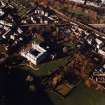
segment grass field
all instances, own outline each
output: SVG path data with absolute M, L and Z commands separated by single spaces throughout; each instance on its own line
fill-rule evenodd
M 55 93 L 51 92 L 49 93 L 50 95 L 49 96 L 51 100 L 54 104 L 55 105 L 105 105 L 105 98 L 104 94 L 103 94 L 99 92 L 88 88 L 83 85 L 83 83 L 82 83 L 72 91 L 67 97 L 63 98 L 58 95 Z

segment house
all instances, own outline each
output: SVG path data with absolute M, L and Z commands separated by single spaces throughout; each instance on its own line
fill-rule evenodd
M 25 58 L 33 64 L 36 65 L 49 60 L 54 60 L 52 59 L 58 58 L 64 55 L 65 55 L 65 51 L 64 53 L 63 51 L 65 47 L 60 45 L 55 42 L 56 43 L 52 42 L 48 41 L 50 42 L 43 41 L 45 42 L 41 42 L 40 44 L 33 43 L 29 46 L 28 46 L 20 52 L 21 56 L 25 57 Z
M 23 49 L 20 54 L 22 54 L 20 55 L 26 58 L 26 59 L 35 65 L 39 64 L 40 63 L 44 61 L 42 60 L 45 60 L 47 56 L 47 51 L 43 48 L 38 45 L 39 44 L 33 43 L 32 44 L 32 45 L 29 49 L 28 47 L 28 51 L 27 49 Z
M 96 67 L 94 71 L 92 73 L 90 77 L 90 78 L 100 84 L 105 84 L 105 64 L 104 64 L 101 66 Z
M 53 23 L 58 23 L 58 22 L 60 19 L 53 10 L 50 10 L 52 9 L 48 7 L 44 7 L 44 6 L 39 4 L 38 6 L 30 11 L 29 12 L 27 16 L 28 17 L 23 20 L 22 19 L 22 23 L 35 24 L 47 25 Z

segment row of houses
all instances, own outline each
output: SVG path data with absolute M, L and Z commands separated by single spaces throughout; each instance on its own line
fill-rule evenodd
M 94 51 L 99 54 L 103 56 L 104 57 L 105 57 L 104 46 L 104 37 L 102 37 L 102 41 L 100 38 L 97 37 L 101 35 L 99 35 L 94 32 L 90 30 L 82 29 L 78 24 L 74 22 L 70 22 L 68 26 L 62 26 L 60 27 L 59 25 L 58 29 L 61 34 L 59 35 L 64 35 L 62 33 L 66 34 L 65 35 L 65 37 L 68 33 L 68 37 L 72 32 L 74 36 L 77 36 L 77 40 L 81 43 L 80 47 L 84 45 L 87 45 L 84 47 L 88 50 L 87 48 L 89 47 L 89 52 L 91 48 L 91 51 Z M 36 9 L 33 10 L 33 11 L 30 16 L 33 16 L 35 15 L 31 15 L 34 14 L 32 13 L 38 10 Z M 42 15 L 40 11 L 40 14 L 39 13 L 39 12 L 36 13 L 39 15 Z M 48 16 L 47 14 L 46 16 Z M 34 22 L 33 23 L 34 25 Z
M 41 5 L 36 5 L 36 7 L 33 7 L 35 8 L 28 12 L 30 13 L 28 15 L 25 19 L 24 21 L 23 19 L 23 23 L 34 24 L 47 24 L 45 25 L 49 24 L 54 23 L 52 24 L 57 23 L 58 23 L 59 18 L 55 15 L 54 11 L 53 11 L 48 7 L 44 7 Z
M 0 11 L 1 15 L 0 13 L 0 44 L 4 44 L 5 46 L 5 50 L 6 48 L 7 53 L 14 53 L 20 50 L 21 47 L 31 39 L 31 35 L 30 37 L 27 33 L 27 37 L 25 34 L 28 32 L 25 32 L 24 28 L 21 27 L 21 20 L 20 16 L 19 16 L 17 11 L 16 8 L 8 4 L 5 4 L 1 2 Z
M 14 30 L 15 32 L 3 34 L 5 33 L 4 31 L 8 32 L 9 31 L 5 30 L 5 26 L 7 29 L 7 24 L 2 25 L 1 32 L 1 37 L 0 35 L 1 39 L 2 39 L 6 41 L 11 43 L 10 45 L 14 46 L 14 44 L 18 46 L 22 45 L 23 43 L 24 45 L 24 41 L 29 40 L 34 36 L 30 35 L 29 36 L 28 38 L 28 35 L 24 35 L 24 33 L 27 34 L 27 32 L 23 32 L 27 30 L 23 30 L 23 28 L 21 28 L 21 22 L 23 22 L 22 25 L 27 24 L 29 24 L 31 21 L 31 24 L 35 24 L 36 23 L 37 25 L 39 20 L 39 24 L 42 24 L 42 17 L 44 17 L 45 18 L 43 24 L 49 23 L 49 21 L 52 21 L 52 23 L 61 22 L 59 19 L 59 18 L 55 13 L 55 12 L 51 10 L 51 9 L 47 7 L 48 8 L 41 6 L 43 5 L 38 5 L 38 6 L 31 10 L 25 19 L 20 22 L 20 24 L 17 24 L 17 22 L 15 22 L 16 24 L 15 30 Z M 104 44 L 103 40 L 97 39 L 97 35 L 93 32 L 86 32 L 86 30 L 84 30 L 77 25 L 79 24 L 75 24 L 76 23 L 72 22 L 70 23 L 69 23 L 71 27 L 67 28 L 61 27 L 64 28 L 59 30 L 64 30 L 62 31 L 66 34 L 70 34 L 69 33 L 73 32 L 74 35 L 78 36 L 78 41 L 80 36 L 80 41 L 85 44 L 89 44 L 88 45 L 92 46 L 93 50 L 95 50 L 100 49 L 96 52 L 103 55 L 104 57 L 105 55 L 103 50 Z M 1 24 L 5 23 L 5 19 L 4 18 L 0 20 Z M 19 17 L 15 12 L 15 16 L 13 13 L 14 13 L 13 11 L 12 16 L 10 13 L 9 15 L 13 17 L 14 16 Z M 13 27 L 14 26 L 14 22 L 12 22 L 13 24 L 13 26 L 9 26 L 8 26 L 11 31 L 11 28 L 14 29 Z M 3 10 L 1 7 L 1 12 L 3 12 Z M 36 49 L 31 48 L 34 50 Z M 40 51 L 37 52 L 41 53 Z M 8 16 L 5 17 L 8 18 Z M 53 18 L 56 17 L 56 19 Z M 29 33 L 29 35 L 30 34 L 32 33 Z M 12 21 L 14 20 L 10 20 Z M 53 55 L 55 55 L 54 53 Z M 48 22 L 45 22 L 46 21 Z

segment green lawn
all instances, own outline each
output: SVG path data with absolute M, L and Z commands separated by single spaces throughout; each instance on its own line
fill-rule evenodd
M 55 60 L 51 61 L 47 63 L 42 64 L 38 66 L 39 68 L 39 70 L 34 72 L 36 75 L 42 76 L 51 74 L 51 72 L 60 66 L 65 65 L 67 62 L 67 60 L 70 56 L 62 58 Z
M 39 69 L 37 70 L 33 70 L 33 69 L 26 66 L 20 66 L 20 68 L 24 69 L 22 70 L 31 71 L 29 72 L 33 73 L 33 75 L 42 76 L 50 75 L 52 72 L 53 71 L 60 66 L 62 66 L 66 64 L 67 63 L 67 59 L 71 59 L 69 58 L 73 56 L 67 56 L 62 58 L 61 58 L 51 61 L 50 61 L 46 63 L 44 63 L 36 66 L 34 67 Z
M 105 105 L 105 98 L 104 94 L 101 93 L 97 91 L 87 88 L 82 84 L 84 83 L 81 83 L 78 87 L 73 90 L 67 97 L 63 98 L 55 93 L 53 92 L 49 93 L 49 96 L 52 101 L 54 104 L 55 105 Z

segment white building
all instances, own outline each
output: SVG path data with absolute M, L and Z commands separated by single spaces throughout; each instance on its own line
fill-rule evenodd
M 105 46 L 103 46 L 101 49 L 100 46 L 103 42 L 103 41 L 97 38 L 95 39 L 97 43 L 98 54 L 99 54 L 103 56 L 104 59 L 105 57 L 105 52 L 103 47 Z
M 27 51 L 26 49 L 23 49 L 21 52 L 21 56 L 25 57 L 26 59 L 35 65 L 36 65 L 41 62 L 45 59 L 47 55 L 46 56 L 47 52 L 46 54 L 47 51 L 41 47 L 39 45 L 34 43 L 33 45 L 32 43 L 32 47 Z

